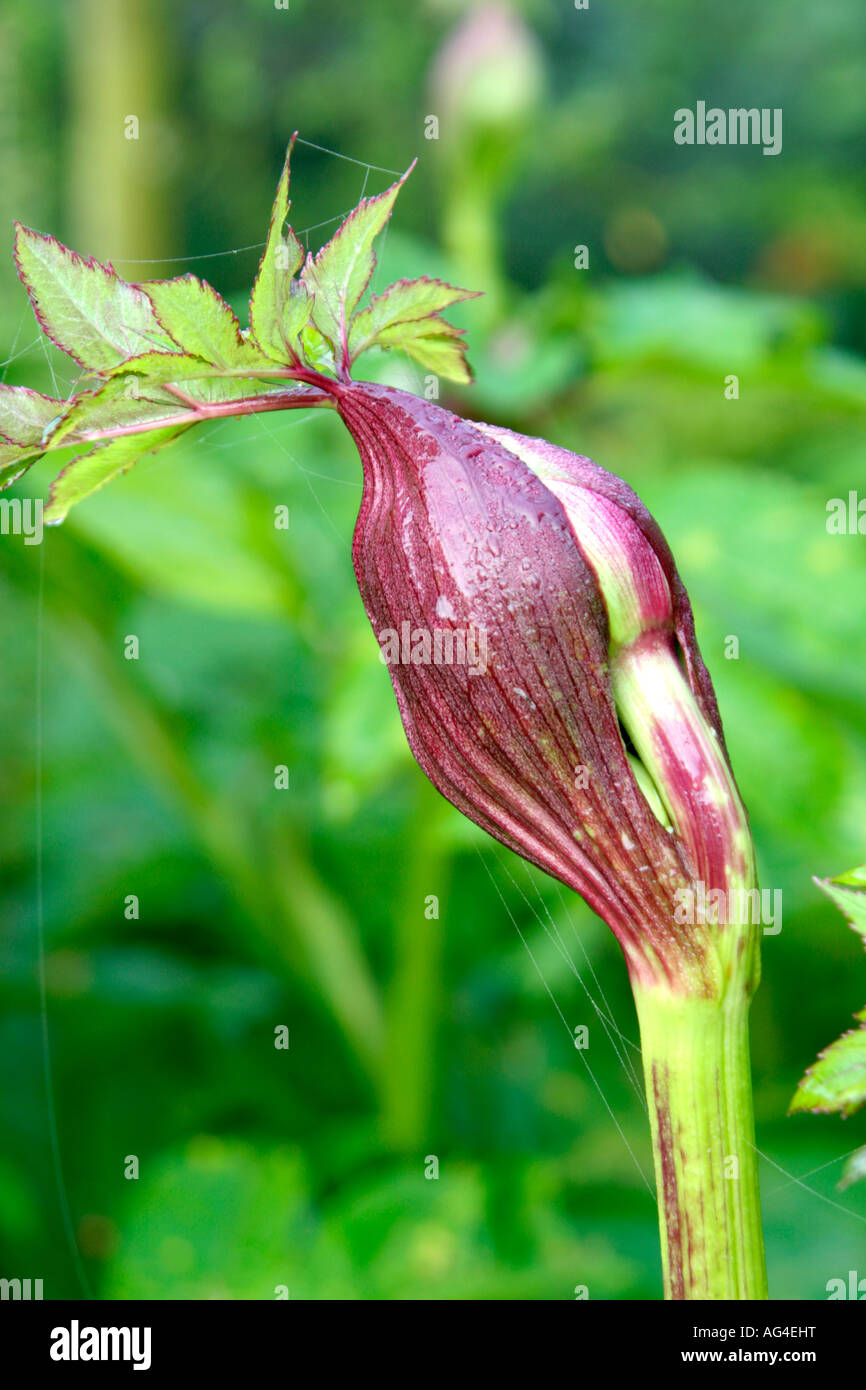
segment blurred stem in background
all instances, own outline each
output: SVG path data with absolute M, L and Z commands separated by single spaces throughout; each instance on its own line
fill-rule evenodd
M 169 77 L 170 44 L 167 40 L 171 14 L 163 0 L 82 0 L 66 8 L 69 28 L 71 130 L 66 189 L 71 243 L 104 260 L 168 257 L 177 251 L 170 212 L 174 141 L 168 105 L 175 88 Z
M 472 7 L 439 52 L 431 73 L 431 114 L 437 119 L 444 244 L 463 282 L 484 287 L 485 295 L 475 308 L 474 325 L 488 328 L 501 320 L 506 287 L 502 261 L 501 202 L 518 169 L 515 154 L 539 100 L 543 83 L 543 63 L 537 41 L 518 14 L 502 3 Z

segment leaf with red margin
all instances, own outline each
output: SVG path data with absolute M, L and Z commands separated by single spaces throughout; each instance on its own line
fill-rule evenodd
M 240 324 L 230 306 L 211 285 L 190 273 L 174 279 L 141 283 L 136 287 L 145 293 L 152 303 L 160 322 L 184 353 L 223 368 L 267 366 L 268 359 L 249 341 L 243 337 Z M 160 353 L 147 355 L 158 368 Z
M 393 283 L 381 295 L 373 297 L 369 306 L 354 317 L 349 334 L 349 351 L 353 360 L 363 351 L 376 344 L 380 333 L 399 324 L 433 318 L 439 323 L 444 322 L 437 317 L 440 311 L 454 304 L 477 296 L 481 293 L 458 288 L 436 279 L 424 276 L 413 280 L 402 279 Z M 429 331 L 435 335 L 438 330 L 432 326 Z
M 112 378 L 97 390 L 82 393 L 71 402 L 68 410 L 46 443 L 46 448 L 53 449 L 92 440 L 93 435 L 111 430 L 130 429 L 138 425 L 143 433 L 157 422 L 168 425 L 174 417 L 188 414 L 189 407 L 160 387 L 135 376 Z
M 202 357 L 178 351 L 174 352 L 151 352 L 125 359 L 105 374 L 110 380 L 134 374 L 142 381 L 156 385 L 167 382 L 180 382 L 213 374 L 214 366 Z
M 181 383 L 198 379 L 224 380 L 228 382 L 242 380 L 246 372 L 255 372 L 257 377 L 274 380 L 279 379 L 283 374 L 279 365 L 272 359 L 263 356 L 253 347 L 250 358 L 244 356 L 236 366 L 229 367 L 219 366 L 202 357 L 180 352 L 172 353 L 150 353 L 127 359 L 106 374 L 110 380 L 127 375 L 135 375 L 144 383 L 158 384 L 165 383 Z
M 289 363 L 297 352 L 297 337 L 310 319 L 311 299 L 305 287 L 294 278 L 304 261 L 303 249 L 290 227 L 284 228 L 290 205 L 288 196 L 290 175 L 290 159 L 296 136 L 292 136 L 273 207 L 267 241 L 250 298 L 250 322 L 253 339 L 265 354 L 279 362 Z
M 170 427 L 177 421 L 186 423 L 191 410 L 200 405 L 217 404 L 261 395 L 276 389 L 274 385 L 249 379 L 210 377 L 208 364 L 199 363 L 194 380 L 183 380 L 181 396 L 146 378 L 133 374 L 113 376 L 96 391 L 83 393 L 75 398 L 44 447 L 50 449 L 94 441 L 94 436 L 123 429 L 127 434 L 146 432 L 157 427 Z
M 466 358 L 467 345 L 461 331 L 436 315 L 413 322 L 395 324 L 380 331 L 377 336 L 377 345 L 387 349 L 396 348 L 403 351 L 419 364 L 437 375 L 461 384 L 471 384 L 472 373 Z
M 44 452 L 42 447 L 21 445 L 0 438 L 0 491 L 4 490 L 17 481 Z
M 789 1114 L 806 1110 L 818 1113 L 839 1112 L 847 1118 L 866 1102 L 866 1009 L 854 1016 L 861 1022 L 860 1028 L 847 1031 L 820 1053 L 815 1063 L 809 1068 L 800 1082 L 789 1109 Z
M 839 1112 L 847 1117 L 866 1102 L 866 1008 L 855 1015 L 861 1026 L 857 1029 L 848 1031 L 822 1051 L 814 1064 L 808 1069 L 799 1084 L 789 1108 L 789 1114 L 807 1110 L 819 1113 Z M 866 945 L 866 864 L 834 878 L 815 878 L 815 882 L 845 915 L 851 927 L 863 937 Z
M 308 258 L 301 277 L 314 299 L 312 320 L 333 346 L 342 370 L 348 372 L 349 360 L 348 337 L 349 321 L 369 283 L 376 263 L 372 243 L 388 222 L 397 196 L 417 161 L 413 161 L 406 173 L 381 195 L 362 200 L 314 258 Z
M 19 275 L 29 295 L 36 317 L 50 339 L 82 366 L 99 371 L 112 367 L 119 361 L 149 349 L 170 350 L 176 347 L 160 322 L 148 297 L 141 289 L 122 280 L 111 267 L 80 256 L 49 236 L 43 235 L 16 223 L 15 254 Z
M 49 524 L 56 524 L 64 520 L 71 507 L 91 495 L 113 479 L 126 472 L 144 455 L 158 450 L 178 437 L 189 426 L 182 425 L 152 430 L 139 434 L 116 438 L 73 460 L 58 476 L 51 488 L 50 501 L 44 512 L 44 520 Z
M 0 435 L 11 444 L 22 445 L 38 445 L 42 443 L 48 429 L 60 419 L 68 407 L 68 403 L 42 394 L 26 387 L 0 384 Z

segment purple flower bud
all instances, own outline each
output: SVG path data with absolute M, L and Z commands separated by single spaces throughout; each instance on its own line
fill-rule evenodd
M 460 419 L 444 409 L 392 388 L 353 382 L 338 391 L 339 410 L 359 449 L 364 467 L 364 491 L 352 556 L 364 605 L 377 636 L 407 629 L 416 637 L 388 665 L 410 747 L 425 773 L 453 804 L 495 837 L 579 892 L 617 934 L 635 982 L 662 982 L 692 992 L 718 993 L 749 936 L 694 924 L 678 908 L 697 885 L 731 894 L 754 883 L 754 861 L 746 817 L 730 770 L 712 684 L 696 646 L 691 608 L 664 537 L 645 507 L 626 484 L 586 459 L 541 441 Z M 474 633 L 485 664 L 452 658 L 470 650 L 467 633 Z

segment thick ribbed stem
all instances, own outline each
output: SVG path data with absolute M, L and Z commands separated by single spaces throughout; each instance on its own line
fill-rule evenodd
M 766 1299 L 767 1290 L 755 1150 L 748 1037 L 748 992 L 739 988 L 722 1000 L 676 996 L 665 990 L 638 988 L 635 992 L 652 1129 L 666 1298 L 678 1300 Z

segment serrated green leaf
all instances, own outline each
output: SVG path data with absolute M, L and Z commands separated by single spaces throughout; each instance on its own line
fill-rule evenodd
M 844 1034 L 821 1053 L 815 1064 L 808 1070 L 798 1086 L 790 1107 L 791 1113 L 807 1110 L 851 1114 L 866 1102 L 866 1025 L 866 1008 L 855 1015 L 862 1027 Z M 866 939 L 866 866 L 861 866 L 831 879 L 814 879 L 817 885 L 845 915 L 850 926 Z
M 111 378 L 134 375 L 141 380 L 157 385 L 208 376 L 215 370 L 213 365 L 202 357 L 179 351 L 173 352 L 152 352 L 129 358 L 119 363 L 106 374 Z
M 68 412 L 50 438 L 46 446 L 52 449 L 91 440 L 96 435 L 122 428 L 129 431 L 136 426 L 143 432 L 158 425 L 170 426 L 175 419 L 182 420 L 199 405 L 222 404 L 285 389 L 258 380 L 236 377 L 209 377 L 207 364 L 197 363 L 195 379 L 182 381 L 183 399 L 147 378 L 132 374 L 113 376 L 98 390 L 82 394 L 73 400 Z M 182 359 L 193 364 L 197 359 Z
M 289 297 L 284 309 L 284 316 L 281 331 L 283 340 L 293 351 L 300 333 L 309 325 L 313 306 L 313 301 L 306 287 L 301 281 L 291 280 L 289 284 Z
M 319 330 L 312 324 L 308 324 L 301 330 L 300 339 L 304 358 L 307 363 L 316 369 L 328 373 L 333 373 L 335 369 L 335 362 L 333 350 L 329 342 Z
M 349 350 L 352 361 L 367 348 L 375 344 L 379 333 L 397 324 L 425 319 L 456 303 L 475 297 L 479 293 L 458 288 L 436 279 L 424 276 L 414 280 L 399 280 L 387 288 L 382 295 L 373 297 L 369 306 L 355 316 L 349 331 Z
M 210 284 L 190 274 L 169 280 L 146 282 L 137 286 L 151 301 L 161 324 L 184 353 L 223 368 L 254 367 L 268 361 L 252 343 L 243 338 L 240 324 L 231 308 Z M 161 354 L 149 354 L 151 358 L 158 358 Z
M 420 365 L 441 377 L 463 384 L 469 384 L 473 376 L 466 360 L 466 345 L 459 330 L 443 320 L 427 319 L 415 323 L 397 324 L 378 333 L 377 345 L 386 348 L 397 348 L 403 351 Z
M 255 376 L 243 375 L 252 369 L 250 363 L 243 367 L 225 368 L 216 367 L 200 358 L 182 354 L 159 354 L 143 359 L 130 359 L 113 371 L 110 380 L 125 381 L 128 394 L 160 399 L 168 395 L 176 402 L 180 400 L 204 402 L 238 401 L 279 389 L 285 392 L 292 384 L 281 378 L 280 368 L 272 361 L 256 357 Z
M 831 879 L 815 878 L 816 885 L 828 895 L 845 916 L 850 926 L 866 939 L 866 864 Z
M 264 353 L 280 362 L 291 362 L 297 336 L 310 317 L 311 301 L 306 288 L 294 279 L 304 260 L 304 251 L 291 229 L 284 228 L 290 205 L 289 198 L 290 158 L 295 139 L 293 135 L 273 207 L 267 241 L 250 299 L 250 324 L 253 338 Z
M 243 400 L 252 397 L 276 393 L 284 395 L 293 388 L 293 383 L 286 383 L 280 388 L 273 383 L 252 378 L 206 376 L 184 382 L 181 388 L 184 394 L 194 403 L 209 404 L 217 404 Z
M 0 439 L 0 491 L 9 487 L 23 475 L 27 470 L 42 454 L 43 450 L 33 445 L 29 446 L 13 443 Z
M 84 367 L 100 371 L 147 349 L 171 350 L 175 345 L 160 323 L 147 295 L 139 288 L 120 279 L 111 267 L 82 257 L 60 244 L 56 239 L 16 224 L 15 254 L 19 272 L 40 325 L 55 344 Z
M 345 220 L 331 239 L 312 260 L 308 259 L 301 276 L 314 299 L 312 314 L 314 323 L 332 344 L 341 369 L 347 370 L 349 365 L 348 334 L 350 318 L 368 285 L 375 267 L 374 240 L 387 223 L 400 190 L 415 162 L 405 174 L 382 194 L 362 201 Z
M 379 345 L 387 347 L 402 346 L 406 343 L 416 339 L 431 337 L 443 337 L 460 343 L 463 339 L 463 331 L 438 315 L 431 315 L 422 320 L 401 322 L 382 329 L 377 336 Z
M 459 384 L 467 385 L 472 383 L 472 373 L 465 356 L 465 344 L 454 342 L 442 336 L 429 336 L 415 339 L 396 344 L 421 366 L 426 368 L 438 376 Z
M 60 474 L 52 486 L 49 503 L 45 510 L 44 519 L 48 524 L 56 524 L 64 520 L 71 508 L 132 467 L 144 455 L 158 450 L 179 436 L 187 426 L 181 425 L 169 428 L 157 429 L 130 436 L 124 436 L 99 445 L 88 453 L 73 460 Z
M 66 411 L 67 403 L 44 395 L 25 387 L 0 384 L 0 436 L 14 445 L 34 445 L 41 444 L 46 431 Z
M 866 1102 L 866 1026 L 844 1034 L 821 1053 L 817 1061 L 807 1072 L 799 1084 L 790 1107 L 790 1114 L 806 1110 L 822 1113 L 837 1112 L 847 1116 L 853 1113 Z
M 222 379 L 236 382 L 248 379 L 243 374 L 253 371 L 264 380 L 281 378 L 281 367 L 272 359 L 267 358 L 251 347 L 252 357 L 232 367 L 217 366 L 201 357 L 185 353 L 150 353 L 128 359 L 120 363 L 107 374 L 109 379 L 135 375 L 143 384 L 158 385 L 186 382 L 199 379 Z
M 155 422 L 169 423 L 172 416 L 188 414 L 188 407 L 160 388 L 135 376 L 111 378 L 97 390 L 81 394 L 72 401 L 66 413 L 46 444 L 53 449 L 82 442 L 87 437 L 104 431 L 141 425 L 142 432 Z

